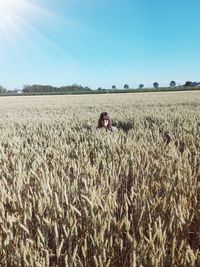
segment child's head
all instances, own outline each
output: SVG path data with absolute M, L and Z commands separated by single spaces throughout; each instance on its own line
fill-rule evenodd
M 112 126 L 112 124 L 107 112 L 102 112 L 100 115 L 98 123 L 98 128 L 102 128 L 103 127 L 110 130 Z

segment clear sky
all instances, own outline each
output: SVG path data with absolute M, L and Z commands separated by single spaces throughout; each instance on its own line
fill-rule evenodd
M 49 84 L 55 86 L 69 85 L 76 83 L 96 89 L 100 87 L 111 88 L 112 84 L 120 88 L 126 83 L 135 88 L 142 82 L 148 88 L 155 80 L 162 86 L 168 85 L 171 80 L 175 80 L 177 84 L 181 84 L 188 80 L 200 82 L 200 0 L 68 0 L 0 0 L 0 84 L 8 89 L 22 88 L 24 84 Z

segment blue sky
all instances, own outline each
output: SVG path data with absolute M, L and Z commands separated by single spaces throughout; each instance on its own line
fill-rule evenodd
M 9 89 L 22 88 L 24 84 L 48 84 L 56 86 L 68 85 L 76 83 L 95 89 L 99 87 L 110 88 L 113 84 L 120 88 L 126 83 L 135 88 L 141 83 L 148 87 L 152 87 L 153 82 L 158 81 L 161 86 L 168 85 L 171 80 L 175 80 L 179 84 L 185 83 L 185 80 L 200 81 L 200 0 L 169 0 L 165 1 L 157 0 L 55 0 L 0 0 L 0 84 Z

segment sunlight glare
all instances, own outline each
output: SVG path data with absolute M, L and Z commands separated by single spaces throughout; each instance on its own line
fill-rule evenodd
M 25 10 L 24 11 L 25 5 L 25 1 L 23 0 L 0 0 L 0 31 L 1 35 L 3 33 L 6 35 L 10 34 L 11 35 L 18 23 L 18 17 L 22 17 Z
M 38 5 L 34 4 L 31 0 L 27 1 L 28 0 L 0 0 L 0 39 L 10 42 L 16 37 L 23 38 L 27 39 L 26 33 L 32 31 L 37 31 L 35 23 L 41 18 L 54 17 L 52 13 Z

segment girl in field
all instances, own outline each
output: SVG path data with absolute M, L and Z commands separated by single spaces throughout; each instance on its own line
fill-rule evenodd
M 108 132 L 113 132 L 117 130 L 117 128 L 113 126 L 112 125 L 111 119 L 110 118 L 107 112 L 102 112 L 100 115 L 98 122 L 98 125 L 97 130 L 105 129 Z

